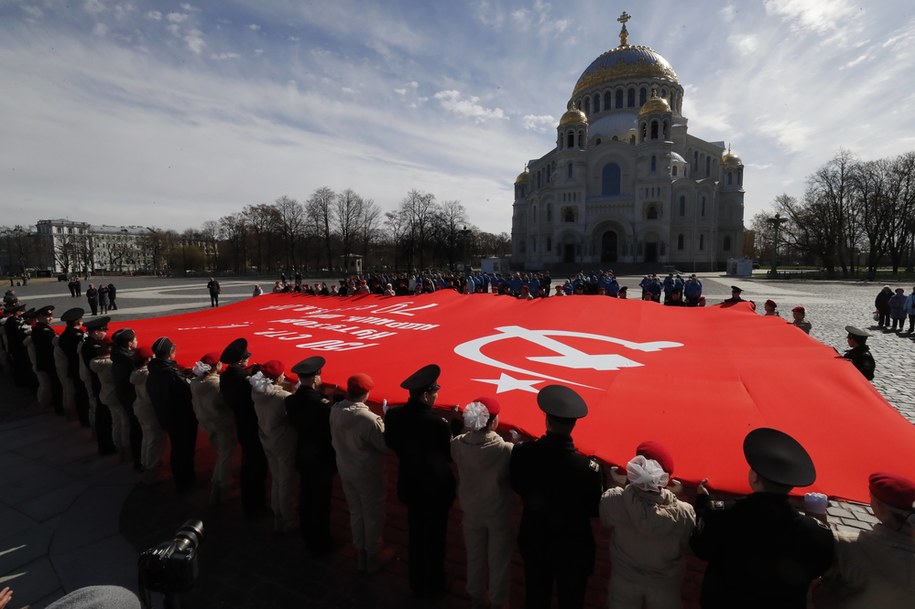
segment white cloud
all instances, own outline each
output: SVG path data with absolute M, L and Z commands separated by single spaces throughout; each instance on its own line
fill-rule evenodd
M 295 42 L 299 42 L 300 40 L 301 39 L 297 36 L 291 35 L 288 37 L 288 41 Z
M 21 9 L 32 19 L 39 19 L 43 17 L 44 13 L 40 7 L 32 5 L 21 5 Z
M 159 11 L 148 11 L 145 16 L 148 20 L 159 21 L 163 18 L 163 14 Z
M 103 3 L 99 0 L 86 0 L 83 5 L 85 11 L 91 14 L 98 14 L 106 11 L 106 8 Z
M 102 37 L 106 36 L 108 32 L 108 26 L 102 23 L 96 23 L 92 30 L 93 35 L 97 36 Z
M 549 132 L 556 124 L 556 120 L 551 115 L 531 115 L 529 114 L 522 117 L 521 123 L 524 129 L 537 132 Z
M 254 49 L 254 55 L 257 57 L 259 57 L 264 54 L 265 50 L 261 48 L 258 48 Z
M 727 5 L 720 10 L 719 13 L 724 21 L 729 24 L 734 22 L 738 9 L 733 5 Z
M 510 14 L 517 27 L 524 31 L 534 30 L 543 35 L 558 34 L 566 31 L 570 24 L 569 19 L 553 19 L 550 14 L 552 8 L 550 3 L 539 0 L 535 0 L 533 6 L 529 9 L 524 8 L 515 10 Z
M 847 0 L 765 0 L 765 9 L 769 13 L 790 21 L 791 28 L 796 30 L 811 31 L 822 34 L 842 29 L 861 9 L 852 4 Z
M 351 95 L 356 94 L 356 90 L 352 88 L 348 87 L 342 87 L 340 91 L 346 94 Z
M 252 31 L 259 31 L 262 27 L 258 24 L 253 23 L 248 25 L 248 29 Z
M 732 47 L 742 56 L 749 56 L 755 54 L 759 47 L 759 42 L 757 36 L 750 34 L 741 34 L 728 37 L 728 44 Z
M 200 9 L 188 3 L 183 3 L 179 5 L 181 9 L 188 12 L 198 12 Z
M 197 29 L 192 29 L 184 37 L 185 42 L 190 50 L 196 54 L 200 54 L 206 45 L 201 31 Z
M 456 90 L 446 90 L 435 93 L 433 97 L 441 104 L 444 109 L 458 115 L 474 119 L 476 123 L 484 122 L 491 119 L 505 119 L 507 118 L 501 108 L 487 108 L 479 104 L 480 98 L 473 96 L 464 98 L 460 92 Z
M 236 59 L 240 58 L 240 54 L 233 52 L 225 52 L 211 55 L 211 58 L 219 61 Z
M 190 16 L 186 13 L 171 12 L 166 15 L 166 19 L 170 22 L 175 24 L 179 24 L 185 22 Z

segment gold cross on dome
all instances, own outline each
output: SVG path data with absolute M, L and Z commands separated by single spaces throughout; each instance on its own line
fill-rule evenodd
M 632 18 L 627 12 L 623 11 L 623 12 L 617 20 L 619 22 L 623 25 L 619 35 L 620 37 L 620 46 L 628 46 L 628 32 L 626 27 L 626 23 Z

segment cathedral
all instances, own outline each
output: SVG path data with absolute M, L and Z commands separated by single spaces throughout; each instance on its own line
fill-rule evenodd
M 596 58 L 580 75 L 558 125 L 556 147 L 538 159 L 530 160 L 515 182 L 512 227 L 512 268 L 533 270 L 570 267 L 611 269 L 614 264 L 656 265 L 685 271 L 725 269 L 729 258 L 741 258 L 744 204 L 744 164 L 723 142 L 708 142 L 688 133 L 688 119 L 681 114 L 684 91 L 673 68 L 662 56 L 648 46 L 629 45 L 626 24 L 630 16 L 624 12 L 618 21 L 622 23 L 619 45 Z

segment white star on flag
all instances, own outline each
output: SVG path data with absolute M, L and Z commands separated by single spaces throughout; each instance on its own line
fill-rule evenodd
M 472 379 L 476 381 L 496 385 L 496 393 L 498 394 L 514 390 L 520 390 L 532 393 L 538 393 L 538 389 L 534 388 L 533 385 L 545 381 L 541 379 L 517 379 L 505 373 L 502 372 L 499 379 Z

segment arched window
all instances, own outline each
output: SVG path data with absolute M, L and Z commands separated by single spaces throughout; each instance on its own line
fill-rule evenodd
M 683 250 L 684 248 L 684 236 L 683 234 L 679 234 L 677 240 L 677 249 L 679 250 Z
M 739 168 L 738 171 L 738 185 L 742 185 L 742 176 L 743 170 Z
M 659 136 L 658 123 L 656 120 L 651 122 L 651 139 L 653 140 L 657 140 Z
M 685 216 L 686 212 L 686 199 L 685 195 L 681 195 L 679 198 L 679 214 L 681 217 Z
M 604 92 L 604 98 L 603 105 L 605 111 L 611 109 L 612 101 L 612 96 L 610 91 Z
M 600 106 L 601 98 L 599 93 L 595 93 L 593 97 L 593 109 L 594 113 L 596 113 L 600 112 Z
M 646 216 L 648 220 L 654 220 L 658 219 L 658 210 L 656 206 L 653 205 L 648 208 Z
M 652 155 L 650 161 L 650 165 L 651 171 L 652 173 L 656 172 L 657 166 L 657 159 L 655 155 Z
M 586 98 L 585 100 L 585 104 L 584 113 L 589 116 L 590 116 L 591 112 L 591 102 L 590 98 Z
M 552 245 L 551 241 L 551 237 L 547 237 L 546 240 L 546 251 L 549 252 L 551 251 L 551 245 Z
M 698 173 L 699 163 L 699 155 L 698 151 L 694 151 L 693 156 L 693 166 Z
M 668 94 L 667 89 L 662 89 L 661 92 L 661 97 L 663 98 L 667 98 L 668 96 Z
M 663 120 L 663 129 L 662 134 L 665 140 L 667 140 L 669 136 L 669 124 L 667 120 Z
M 609 163 L 603 167 L 602 174 L 602 195 L 611 196 L 615 196 L 621 194 L 621 173 L 620 166 L 615 163 Z
M 582 150 L 585 146 L 584 135 L 584 131 L 579 131 L 578 134 L 578 147 Z
M 730 171 L 728 171 L 727 176 L 727 183 L 728 185 L 732 185 L 733 183 L 733 173 Z
M 635 99 L 636 91 L 634 87 L 629 87 L 627 94 L 627 107 L 635 107 Z
M 701 234 L 699 236 L 699 251 L 704 250 L 704 236 L 705 235 Z
M 573 165 L 570 161 L 567 166 L 567 176 L 570 180 L 573 176 Z
M 672 175 L 673 177 L 677 177 L 678 173 L 678 169 L 676 165 L 672 165 Z
M 624 93 L 623 88 L 618 88 L 615 93 L 615 108 L 619 109 L 623 107 Z
M 701 200 L 701 214 L 699 214 L 703 217 L 705 216 L 706 208 L 706 197 L 702 195 Z
M 644 121 L 640 125 L 640 129 L 641 137 L 643 141 L 647 139 L 647 125 Z
M 726 251 L 730 251 L 731 247 L 731 237 L 729 236 L 725 236 L 723 242 L 723 250 Z
M 546 203 L 546 218 L 547 222 L 551 222 L 552 220 L 552 208 L 550 203 Z
M 574 133 L 573 131 L 569 131 L 567 137 L 567 148 L 572 149 L 570 148 L 574 148 Z
M 532 223 L 536 224 L 537 222 L 537 207 L 535 204 L 532 208 L 531 217 L 532 215 Z
M 563 209 L 563 221 L 567 223 L 575 223 L 575 209 L 572 207 L 567 207 Z
M 642 87 L 639 92 L 639 105 L 640 107 L 646 103 L 647 99 L 647 89 L 644 87 Z
M 706 157 L 705 162 L 705 171 L 706 177 L 709 177 L 711 173 L 711 157 Z

